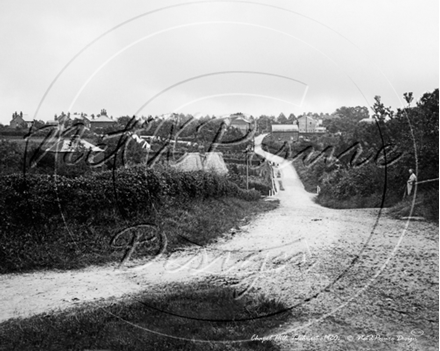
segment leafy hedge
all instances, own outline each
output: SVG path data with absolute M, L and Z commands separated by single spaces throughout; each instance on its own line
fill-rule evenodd
M 150 229 L 141 235 L 149 235 L 148 231 L 163 230 L 162 225 L 169 219 L 180 221 L 180 216 L 188 215 L 196 208 L 204 208 L 203 216 L 191 218 L 190 228 L 198 227 L 201 222 L 210 220 L 219 230 L 223 230 L 222 223 L 226 221 L 219 215 L 219 211 L 237 211 L 235 202 L 252 201 L 259 199 L 261 195 L 256 191 L 245 191 L 224 177 L 204 172 L 187 172 L 181 173 L 168 169 L 157 170 L 140 168 L 122 169 L 115 172 L 104 172 L 76 178 L 68 178 L 60 176 L 32 174 L 25 177 L 17 174 L 0 177 L 0 217 L 0 273 L 47 268 L 57 268 L 68 269 L 121 260 L 121 250 L 111 243 L 115 236 L 127 229 L 147 224 Z M 144 245 L 135 251 L 139 258 L 150 253 L 158 248 Z M 122 247 L 127 245 L 131 242 L 129 230 L 123 237 Z M 168 231 L 168 242 L 172 237 L 186 234 L 175 234 L 175 227 Z M 220 234 L 216 230 L 204 234 L 207 238 Z M 207 230 L 206 222 L 202 227 Z
M 318 184 L 321 190 L 316 202 L 322 205 L 337 208 L 359 208 L 364 207 L 395 206 L 394 213 L 410 213 L 410 207 L 407 200 L 403 200 L 406 195 L 407 182 L 410 168 L 414 169 L 420 183 L 417 188 L 415 211 L 428 219 L 438 221 L 438 180 L 439 169 L 438 133 L 439 119 L 438 113 L 439 89 L 431 93 L 425 93 L 415 107 L 411 107 L 412 93 L 404 94 L 408 107 L 394 111 L 384 106 L 380 101 L 380 97 L 375 97 L 376 102 L 373 107 L 376 123 L 372 124 L 355 123 L 342 134 L 334 145 L 325 143 L 327 139 L 323 138 L 310 144 L 308 148 L 301 148 L 307 144 L 295 146 L 293 157 L 300 152 L 295 162 L 295 166 L 308 191 L 315 192 Z
M 18 136 L 23 137 L 26 135 L 27 131 L 26 129 L 22 129 L 4 128 L 0 128 L 0 137 L 3 136 Z
M 381 194 L 384 190 L 385 183 L 384 180 L 384 170 L 378 169 L 375 165 L 369 164 L 361 168 L 348 170 L 344 168 L 335 170 L 331 173 L 326 173 L 322 180 L 321 187 L 322 195 L 326 194 L 327 192 L 332 196 L 340 200 L 346 200 L 357 196 L 366 197 L 372 194 Z
M 83 223 L 105 218 L 105 214 L 118 214 L 125 218 L 139 212 L 148 213 L 154 208 L 168 202 L 184 202 L 191 199 L 212 197 L 217 198 L 227 196 L 251 201 L 256 200 L 261 196 L 255 191 L 245 191 L 224 177 L 211 173 L 201 171 L 195 172 L 178 172 L 171 170 L 161 170 L 139 168 L 121 169 L 114 172 L 109 171 L 72 179 L 64 177 L 51 175 L 27 175 L 26 177 L 16 174 L 0 178 L 0 190 L 2 194 L 0 201 L 0 214 L 2 221 L 0 228 L 9 230 L 11 226 L 30 227 L 44 225 L 54 220 L 58 221 L 62 220 L 61 213 L 70 220 L 74 220 Z
M 271 189 L 271 185 L 264 181 L 264 179 L 260 176 L 260 172 L 258 169 L 250 167 L 248 171 L 249 176 L 248 183 L 249 189 L 253 189 L 257 191 L 262 195 L 265 196 L 269 195 Z M 246 167 L 241 165 L 233 164 L 227 164 L 228 172 L 229 170 L 228 176 L 230 181 L 235 183 L 241 188 L 246 188 Z
M 270 186 L 261 180 L 259 179 L 250 179 L 249 182 L 249 189 L 253 189 L 257 191 L 261 194 L 265 196 L 269 196 L 271 188 Z

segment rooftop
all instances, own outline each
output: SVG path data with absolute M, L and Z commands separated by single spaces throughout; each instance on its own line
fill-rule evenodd
M 297 125 L 295 124 L 273 124 L 272 127 L 272 132 L 291 132 L 295 131 L 298 132 L 299 130 Z
M 375 123 L 375 119 L 370 117 L 362 119 L 357 123 Z
M 99 115 L 101 116 L 91 117 L 86 117 L 89 121 L 94 122 L 116 122 L 116 121 L 109 117 L 105 115 Z
M 94 152 L 103 152 L 104 150 L 82 139 L 74 140 L 65 138 L 56 141 L 51 146 L 46 149 L 46 151 L 53 152 L 59 152 L 63 153 L 76 152 L 80 147 L 86 150 L 90 150 Z

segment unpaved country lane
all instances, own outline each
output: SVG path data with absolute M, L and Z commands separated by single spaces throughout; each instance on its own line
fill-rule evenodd
M 144 290 L 154 291 L 156 286 L 200 279 L 222 287 L 225 283 L 236 288 L 238 298 L 263 294 L 269 298 L 282 301 L 288 308 L 290 321 L 267 335 L 279 334 L 288 337 L 279 343 L 283 350 L 351 350 L 356 349 L 399 350 L 427 350 L 436 346 L 438 314 L 429 310 L 433 306 L 438 309 L 438 227 L 428 223 L 409 223 L 388 218 L 378 209 L 334 210 L 321 207 L 313 202 L 313 195 L 306 192 L 292 165 L 282 159 L 264 152 L 259 145 L 262 139 L 256 141 L 256 152 L 279 164 L 284 188 L 274 196 L 281 201 L 278 209 L 259 216 L 248 225 L 205 247 L 196 247 L 164 257 L 144 265 L 140 262 L 130 268 L 119 270 L 116 266 L 94 267 L 79 271 L 59 272 L 40 272 L 32 274 L 0 276 L 0 299 L 7 302 L 0 305 L 0 321 L 74 307 L 87 302 L 102 305 L 115 298 L 120 299 Z M 409 336 L 413 330 L 424 332 L 407 345 L 395 340 L 372 343 L 364 340 L 349 342 L 348 336 L 380 334 L 395 338 Z M 319 338 L 315 340 L 296 340 L 298 334 Z M 329 342 L 327 335 L 337 336 L 336 340 Z
M 279 261 L 286 261 L 297 264 L 309 260 L 318 247 L 327 246 L 336 239 L 340 229 L 347 225 L 340 215 L 335 217 L 333 212 L 314 204 L 310 194 L 306 193 L 293 168 L 291 166 L 281 169 L 286 190 L 278 193 L 275 197 L 280 199 L 280 207 L 255 219 L 249 226 L 239 231 L 237 235 L 204 248 L 197 247 L 165 257 L 159 257 L 155 260 L 144 265 L 140 263 L 135 268 L 119 269 L 114 265 L 63 272 L 50 271 L 27 274 L 9 274 L 0 276 L 0 300 L 4 303 L 0 304 L 0 322 L 12 318 L 21 318 L 43 313 L 76 307 L 84 303 L 102 303 L 111 298 L 119 298 L 148 289 L 152 289 L 159 284 L 186 281 L 194 279 L 205 279 L 207 275 L 220 276 L 236 276 L 237 271 L 241 279 L 244 269 L 247 274 L 253 274 L 265 258 L 270 261 L 277 257 Z
M 288 265 L 276 274 L 268 274 L 260 281 L 259 290 L 270 296 L 282 296 L 282 301 L 291 307 L 291 321 L 269 334 L 283 336 L 278 342 L 284 350 L 438 350 L 438 225 L 425 222 L 409 222 L 397 220 L 387 217 L 385 209 L 330 210 L 309 203 L 292 166 L 281 159 L 266 154 L 267 158 L 282 165 L 286 191 L 279 194 L 281 199 L 296 195 L 297 201 L 284 201 L 288 215 L 298 232 L 302 232 L 309 242 L 312 250 L 311 266 L 306 265 L 304 270 L 294 265 Z M 264 151 L 256 149 L 259 153 L 264 155 Z

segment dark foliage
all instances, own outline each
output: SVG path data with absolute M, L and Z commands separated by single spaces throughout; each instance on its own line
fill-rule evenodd
M 262 177 L 261 170 L 259 167 L 249 166 L 248 171 L 248 185 L 249 189 L 253 189 L 257 191 L 262 195 L 265 196 L 269 195 L 271 189 L 271 185 Z M 246 188 L 246 166 L 232 163 L 227 165 L 229 173 L 228 172 L 228 177 L 230 181 L 235 183 L 241 188 Z
M 333 145 L 321 145 L 317 143 L 299 146 L 293 153 L 300 175 L 310 191 L 318 185 L 322 188 L 318 199 L 319 203 L 333 207 L 362 207 L 391 206 L 401 201 L 404 196 L 410 168 L 414 169 L 420 182 L 428 181 L 417 186 L 420 211 L 429 219 L 438 220 L 438 177 L 439 151 L 438 147 L 439 123 L 438 106 L 439 92 L 437 88 L 433 93 L 425 93 L 415 107 L 410 107 L 412 93 L 404 94 L 409 106 L 395 111 L 384 106 L 379 97 L 375 98 L 376 102 L 373 107 L 375 120 L 374 124 L 355 123 L 341 134 L 337 143 Z
M 195 201 L 206 201 L 211 199 L 236 198 L 248 201 L 254 201 L 260 198 L 260 192 L 243 190 L 226 178 L 206 172 L 185 172 L 181 173 L 170 170 L 156 170 L 139 167 L 128 169 L 121 169 L 113 173 L 109 171 L 76 178 L 39 174 L 24 176 L 17 174 L 0 177 L 0 187 L 2 195 L 0 199 L 0 259 L 3 271 L 21 267 L 35 268 L 35 262 L 42 262 L 43 266 L 51 262 L 51 250 L 62 248 L 66 260 L 72 259 L 77 251 L 92 250 L 107 250 L 111 236 L 116 230 L 145 223 L 157 223 L 160 218 L 160 213 L 170 208 L 184 207 Z M 38 244 L 40 249 L 32 251 Z M 40 260 L 35 256 L 46 256 Z M 63 256 L 57 255 L 58 259 Z

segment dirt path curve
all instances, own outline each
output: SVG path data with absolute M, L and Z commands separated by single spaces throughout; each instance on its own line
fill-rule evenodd
M 248 254 L 266 249 L 269 256 L 275 257 L 286 244 L 290 248 L 286 251 L 297 260 L 305 260 L 304 256 L 320 245 L 328 245 L 346 224 L 333 216 L 330 211 L 316 205 L 312 202 L 310 194 L 306 193 L 293 167 L 281 168 L 285 190 L 278 193 L 275 197 L 280 199 L 280 208 L 258 218 L 247 228 L 242 228 L 241 234 L 203 249 L 194 249 L 176 253 L 166 258 L 158 258 L 152 262 L 129 269 L 119 269 L 114 265 L 63 272 L 52 271 L 23 274 L 9 274 L 0 276 L 0 322 L 12 318 L 26 317 L 40 313 L 70 308 L 86 302 L 95 302 L 137 293 L 150 285 L 161 283 L 181 281 L 203 277 L 207 274 L 227 274 L 237 272 L 237 263 L 247 261 L 247 269 L 260 263 L 261 255 Z M 321 219 L 326 221 L 325 228 L 320 224 Z M 257 145 L 257 152 L 264 153 Z M 279 162 L 278 158 L 274 156 L 274 160 Z M 267 250 L 270 246 L 276 248 Z
M 253 223 L 256 227 L 249 228 L 249 234 L 228 243 L 229 247 L 242 246 L 247 248 L 288 242 L 294 234 L 304 239 L 309 254 L 303 265 L 290 261 L 274 274 L 260 274 L 253 287 L 270 297 L 279 299 L 288 306 L 293 317 L 288 324 L 266 335 L 270 337 L 278 336 L 278 342 L 282 350 L 438 350 L 438 274 L 439 270 L 438 225 L 426 222 L 411 222 L 392 219 L 386 215 L 386 209 L 333 210 L 318 206 L 311 201 L 311 195 L 305 192 L 292 165 L 283 159 L 266 153 L 258 145 L 255 152 L 279 164 L 283 174 L 283 184 L 286 190 L 277 194 L 281 201 L 280 208 L 267 216 L 271 219 L 264 224 L 264 216 Z M 292 252 L 291 246 L 285 246 L 286 251 Z
M 437 226 L 421 223 L 409 223 L 388 218 L 382 215 L 379 209 L 345 210 L 334 210 L 321 207 L 313 202 L 313 195 L 306 192 L 293 166 L 280 158 L 266 153 L 261 149 L 260 144 L 264 136 L 256 137 L 255 152 L 280 165 L 284 190 L 279 191 L 274 197 L 280 200 L 280 206 L 275 210 L 261 215 L 236 233 L 232 232 L 207 247 L 190 249 L 135 266 L 124 269 L 117 269 L 116 265 L 64 272 L 41 272 L 17 275 L 13 274 L 0 276 L 0 322 L 12 318 L 26 317 L 45 312 L 68 309 L 86 303 L 104 304 L 111 299 L 138 293 L 162 283 L 181 282 L 200 279 L 211 281 L 215 284 L 229 283 L 235 285 L 238 297 L 257 292 L 281 301 L 291 308 L 296 317 L 289 325 L 280 327 L 277 333 L 294 333 L 298 331 L 327 331 L 351 333 L 367 330 L 398 330 L 402 312 L 396 312 L 400 319 L 393 317 L 383 320 L 377 316 L 376 302 L 392 297 L 392 290 L 398 295 L 405 289 L 415 290 L 417 285 L 400 286 L 400 277 L 413 259 L 405 253 L 399 261 L 398 249 L 413 250 L 418 255 L 425 255 L 420 266 L 420 272 L 425 272 L 427 281 L 417 281 L 425 290 L 416 298 L 419 308 L 428 291 L 430 298 L 425 300 L 429 306 L 435 296 L 435 274 L 438 270 L 438 253 L 435 243 L 438 231 Z M 300 349 L 298 344 L 291 340 L 282 342 L 283 349 Z M 372 323 L 368 322 L 368 312 L 358 312 L 353 316 L 352 304 L 370 311 Z M 331 317 L 343 319 L 323 326 L 323 321 Z M 388 272 L 381 284 L 377 285 L 378 277 L 384 277 L 384 272 Z M 332 350 L 331 345 L 321 344 L 325 349 Z M 357 329 L 347 328 L 353 322 Z M 427 239 L 421 240 L 420 231 Z M 423 316 L 429 313 L 422 309 Z M 437 320 L 431 316 L 428 320 Z M 370 297 L 367 292 L 373 292 Z

